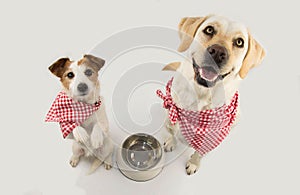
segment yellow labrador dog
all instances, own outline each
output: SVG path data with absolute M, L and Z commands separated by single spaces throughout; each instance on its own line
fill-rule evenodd
M 220 16 L 211 15 L 204 17 L 187 17 L 182 19 L 179 24 L 180 45 L 178 49 L 179 52 L 187 52 L 187 59 L 182 62 L 175 62 L 167 65 L 163 70 L 175 70 L 181 73 L 174 77 L 172 88 L 172 97 L 175 103 L 184 109 L 201 111 L 202 110 L 214 109 L 231 102 L 232 98 L 238 90 L 239 83 L 246 77 L 250 69 L 260 64 L 265 55 L 264 49 L 261 46 L 252 36 L 246 27 L 241 24 Z M 172 135 L 165 141 L 164 146 L 165 151 L 170 152 L 176 148 L 177 138 L 187 144 L 188 143 L 179 127 L 178 122 L 173 126 L 168 119 L 165 126 Z M 186 164 L 186 171 L 188 175 L 194 174 L 198 170 L 202 156 L 196 150 Z M 236 114 L 238 117 L 238 108 Z

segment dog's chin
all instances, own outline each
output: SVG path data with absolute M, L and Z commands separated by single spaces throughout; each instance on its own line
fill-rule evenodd
M 81 102 L 88 102 L 88 100 L 90 96 L 90 94 L 88 93 L 80 93 L 76 94 L 72 94 L 71 97 L 75 100 Z
M 195 80 L 198 84 L 207 88 L 210 88 L 215 86 L 216 84 L 220 79 L 218 79 L 218 76 L 216 79 L 212 80 L 209 80 L 202 77 L 200 73 L 195 73 Z

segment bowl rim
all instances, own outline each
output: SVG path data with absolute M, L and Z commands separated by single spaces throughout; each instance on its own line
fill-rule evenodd
M 121 156 L 122 158 L 128 166 L 129 165 L 133 170 L 140 171 L 146 171 L 151 169 L 157 165 L 161 161 L 163 153 L 163 150 L 161 145 L 159 141 L 153 136 L 149 134 L 143 133 L 137 133 L 129 136 L 123 141 L 121 149 Z M 155 142 L 155 146 L 151 146 L 151 143 L 147 145 L 152 148 L 153 148 L 154 152 L 158 154 L 158 158 L 153 165 L 148 166 L 150 167 L 144 168 L 139 168 L 133 165 L 129 162 L 128 157 L 131 145 L 132 146 L 134 146 L 135 145 L 128 142 L 130 141 L 135 142 L 140 139 L 138 138 L 143 138 L 143 137 L 147 139 L 141 139 L 139 140 L 145 141 L 150 139 L 152 141 L 150 142 Z

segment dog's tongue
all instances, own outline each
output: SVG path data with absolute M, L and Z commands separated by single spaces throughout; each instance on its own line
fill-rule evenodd
M 211 67 L 203 67 L 205 68 L 200 68 L 200 71 L 199 71 L 201 75 L 201 77 L 205 79 L 206 80 L 210 81 L 214 81 L 218 76 L 218 73 Z

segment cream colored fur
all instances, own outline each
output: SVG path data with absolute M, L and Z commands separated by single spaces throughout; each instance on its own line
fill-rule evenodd
M 211 109 L 222 106 L 224 103 L 228 104 L 237 90 L 241 81 L 247 74 L 250 69 L 260 63 L 265 54 L 262 48 L 252 37 L 245 26 L 239 23 L 231 21 L 224 17 L 211 15 L 204 17 L 188 17 L 181 20 L 179 27 L 181 42 L 178 50 L 182 52 L 187 50 L 187 60 L 182 62 L 173 62 L 166 66 L 163 70 L 176 70 L 179 74 L 176 75 L 173 82 L 172 95 L 176 104 L 183 108 L 191 110 L 202 110 Z M 220 75 L 229 72 L 231 73 L 221 81 L 217 81 L 214 87 L 209 88 L 199 85 L 195 79 L 195 74 L 192 63 L 192 59 L 195 59 L 200 65 L 204 58 L 205 49 L 214 44 L 218 44 L 224 46 L 227 50 L 229 54 L 229 59 L 225 67 L 220 70 Z M 177 143 L 177 139 L 188 145 L 181 133 L 178 123 L 172 126 L 167 119 L 166 126 L 167 130 L 171 133 L 171 137 L 167 138 L 164 144 L 165 151 L 169 152 L 175 149 Z M 194 174 L 199 169 L 201 156 L 196 151 L 186 163 L 186 171 L 188 175 Z M 212 39 L 202 32 L 209 25 L 213 26 L 217 32 Z M 245 41 L 243 49 L 234 47 L 232 41 L 238 37 L 242 37 Z M 251 57 L 247 57 L 251 53 Z
M 77 166 L 82 156 L 93 157 L 94 161 L 88 173 L 94 172 L 103 162 L 107 170 L 112 168 L 112 162 L 113 144 L 109 134 L 109 125 L 106 114 L 104 98 L 99 96 L 100 92 L 100 84 L 98 80 L 98 72 L 104 64 L 104 60 L 90 55 L 85 55 L 84 58 L 78 61 L 71 61 L 67 58 L 62 58 L 58 60 L 48 68 L 52 73 L 59 77 L 62 83 L 63 89 L 69 97 L 73 98 L 74 100 L 84 102 L 92 105 L 100 99 L 101 100 L 101 104 L 100 108 L 87 119 L 82 125 L 75 128 L 72 133 L 69 134 L 68 139 L 74 139 L 72 148 L 73 154 L 70 160 L 70 164 L 73 168 Z M 86 84 L 88 90 L 83 94 L 78 88 L 80 83 Z M 85 72 L 87 69 L 92 70 L 92 75 L 88 76 Z M 74 74 L 74 78 L 68 78 L 67 74 L 71 72 Z

